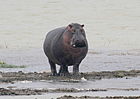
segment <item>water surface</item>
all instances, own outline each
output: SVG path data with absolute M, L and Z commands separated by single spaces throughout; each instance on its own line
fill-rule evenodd
M 140 28 L 139 29 L 140 23 L 140 1 L 138 0 L 101 0 L 52 0 L 30 0 L 30 2 L 27 0 L 0 0 L 0 28 L 0 48 L 18 49 L 35 48 L 41 48 L 45 36 L 47 32 L 54 28 L 68 25 L 69 23 L 76 22 L 83 24 L 85 24 L 85 27 L 90 49 L 98 48 L 119 49 L 119 50 L 124 49 L 140 49 L 140 32 L 139 34 Z

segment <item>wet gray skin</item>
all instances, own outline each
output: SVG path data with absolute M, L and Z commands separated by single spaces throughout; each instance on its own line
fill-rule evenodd
M 60 65 L 60 69 L 58 75 L 62 75 L 64 76 L 69 75 L 68 66 L 74 65 L 73 66 L 73 72 L 74 74 L 78 74 L 79 72 L 79 65 L 83 59 L 84 59 L 86 55 L 88 50 L 88 46 L 85 33 L 85 30 L 83 29 L 84 25 L 81 25 L 77 23 L 71 23 L 73 24 L 69 24 L 67 27 L 63 27 L 55 29 L 49 32 L 46 37 L 44 44 L 44 51 L 46 55 L 48 58 L 51 68 L 52 75 L 57 75 L 56 66 L 56 64 Z

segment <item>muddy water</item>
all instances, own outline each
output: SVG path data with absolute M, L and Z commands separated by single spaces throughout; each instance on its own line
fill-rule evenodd
M 89 50 L 89 52 L 87 56 L 82 62 L 80 66 L 80 71 L 83 72 L 101 71 L 106 71 L 123 70 L 127 70 L 140 69 L 140 50 L 104 50 L 97 49 L 95 50 Z M 36 72 L 50 71 L 50 68 L 46 57 L 42 49 L 29 49 L 25 50 L 0 50 L 0 60 L 4 61 L 9 64 L 22 65 L 27 65 L 27 68 L 18 68 L 20 69 L 14 68 L 16 69 L 1 68 L 0 71 L 8 72 L 9 71 L 14 71 L 33 72 L 38 71 Z M 69 67 L 70 71 L 72 70 L 72 67 Z M 56 67 L 59 68 L 59 66 Z
M 41 97 L 55 98 L 58 97 L 65 95 L 80 96 L 99 96 L 103 97 L 108 96 L 139 96 L 140 92 L 140 77 L 133 78 L 129 77 L 130 78 L 125 79 L 127 78 L 109 79 L 105 79 L 94 81 L 82 81 L 75 83 L 70 82 L 66 82 L 48 81 L 38 81 L 34 82 L 30 81 L 22 81 L 16 82 L 13 84 L 1 84 L 1 88 L 5 88 L 20 89 L 28 89 L 28 88 L 33 90 L 34 89 L 47 89 L 47 90 L 51 92 L 47 92 L 45 93 L 41 96 L 35 96 L 39 98 L 39 99 L 43 99 Z M 91 89 L 99 89 L 99 91 L 84 91 Z M 64 91 L 50 91 L 51 90 L 57 90 L 59 88 Z M 74 88 L 73 91 L 66 91 L 70 89 Z M 31 99 L 34 96 L 30 96 Z M 102 90 L 106 90 L 107 91 L 102 91 Z M 7 99 L 9 98 L 7 97 L 6 97 Z M 79 91 L 74 91 L 77 90 Z
M 27 48 L 42 47 L 42 43 L 45 36 L 46 32 L 56 27 L 64 26 L 72 22 L 77 22 L 85 24 L 85 28 L 87 32 L 87 36 L 89 43 L 90 49 L 95 48 L 100 48 L 121 49 L 140 49 L 140 38 L 139 40 L 140 32 L 139 34 L 140 28 L 140 12 L 139 14 L 140 6 L 140 0 L 119 0 L 115 1 L 109 0 L 73 0 L 69 1 L 65 0 L 30 0 L 30 2 L 27 0 L 21 1 L 23 0 L 1 0 L 0 7 L 0 44 L 0 48 L 11 48 L 22 49 Z
M 46 81 L 36 81 L 34 82 L 30 81 L 26 81 L 16 82 L 13 84 L 0 84 L 1 87 L 6 88 L 16 88 L 20 89 L 25 88 L 32 88 L 36 89 L 41 88 L 53 89 L 62 88 L 67 88 L 86 89 L 90 88 L 97 89 L 107 89 L 107 91 L 87 92 L 69 93 L 65 92 L 61 92 L 57 93 L 57 92 L 52 93 L 48 93 L 44 95 L 39 96 L 31 96 L 26 98 L 34 99 L 36 97 L 39 99 L 43 99 L 45 97 L 51 98 L 52 97 L 54 98 L 59 97 L 64 95 L 81 96 L 87 95 L 90 96 L 139 96 L 140 94 L 140 87 L 139 82 L 140 84 L 140 78 L 129 78 L 129 76 L 126 80 L 126 78 L 116 79 L 104 79 L 97 81 L 92 80 L 90 81 L 74 83 L 64 82 L 56 82 L 52 80 Z M 105 50 L 89 50 L 89 52 L 87 56 L 81 64 L 80 69 L 81 72 L 103 71 L 127 70 L 132 70 L 134 69 L 139 70 L 140 68 L 140 55 L 139 50 L 109 50 L 111 51 Z M 23 65 L 27 65 L 27 67 L 18 69 L 16 68 L 11 69 L 1 68 L 0 71 L 7 72 L 21 71 L 26 72 L 37 72 L 50 71 L 50 68 L 46 58 L 42 50 L 40 49 L 36 49 L 16 50 L 12 50 L 6 49 L 8 50 L 1 50 L 0 52 L 1 60 L 2 60 L 10 64 Z M 13 98 L 7 96 L 3 99 L 11 99 Z M 126 89 L 132 89 L 138 88 L 138 90 L 123 90 Z M 71 66 L 69 69 L 72 70 Z M 17 99 L 20 97 L 18 95 Z M 22 95 L 20 98 L 23 97 Z M 59 68 L 59 66 L 56 67 Z
M 110 79 L 94 80 L 95 81 L 91 80 L 85 80 L 87 81 L 81 80 L 77 82 L 72 81 L 74 82 L 70 81 L 72 82 L 66 81 L 68 82 L 64 81 L 65 82 L 61 81 L 50 80 L 46 81 L 48 80 L 32 81 L 15 81 L 15 82 L 11 84 L 12 83 L 5 83 L 1 84 L 1 87 L 4 88 L 11 88 L 9 87 L 13 88 L 24 89 L 28 88 L 35 89 L 44 89 L 42 88 L 51 89 L 56 89 L 60 88 L 61 89 L 66 88 L 70 89 L 73 88 L 81 90 L 84 89 L 103 89 L 112 90 L 123 91 L 127 91 L 127 89 L 131 91 L 138 91 L 140 92 L 140 77 L 135 77 L 137 78 L 132 77 L 128 77 L 127 80 L 124 76 L 124 78 L 116 78 Z M 132 90 L 131 89 L 132 87 Z

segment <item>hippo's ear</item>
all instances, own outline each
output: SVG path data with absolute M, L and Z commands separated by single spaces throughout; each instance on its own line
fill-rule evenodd
M 84 27 L 84 24 L 82 24 L 81 27 Z
M 70 23 L 68 26 L 71 30 L 72 26 Z

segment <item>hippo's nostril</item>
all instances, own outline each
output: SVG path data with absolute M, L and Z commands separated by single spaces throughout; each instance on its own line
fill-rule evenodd
M 85 42 L 80 42 L 82 43 L 75 43 L 75 47 L 85 47 L 86 46 Z
M 76 40 L 76 42 L 79 42 L 79 40 Z

